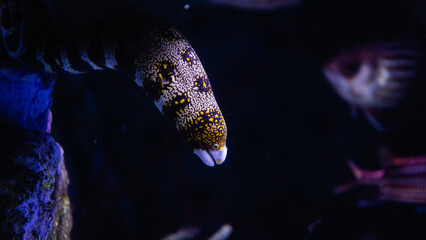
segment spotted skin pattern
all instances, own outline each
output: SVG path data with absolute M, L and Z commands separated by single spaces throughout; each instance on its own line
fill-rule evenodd
M 221 141 L 222 137 L 220 136 L 226 135 L 226 126 L 222 114 L 218 108 L 211 108 L 206 111 L 202 111 L 198 112 L 197 117 L 187 121 L 183 127 L 183 131 L 186 135 L 187 141 L 192 141 L 196 143 L 201 143 L 205 138 L 207 141 L 207 145 L 211 145 L 213 146 L 216 142 L 220 146 L 226 143 Z M 195 148 L 202 148 L 202 145 L 196 145 Z
M 3 5 L 1 12 L 1 20 L 2 36 L 10 55 L 27 64 L 41 68 L 48 72 L 77 74 L 100 70 L 109 69 L 120 71 L 129 76 L 152 97 L 156 106 L 164 115 L 175 123 L 177 129 L 182 132 L 191 147 L 208 151 L 226 148 L 227 128 L 221 112 L 213 94 L 208 77 L 198 57 L 186 39 L 176 30 L 161 20 L 149 14 L 134 13 L 114 16 L 86 26 L 72 28 L 57 25 L 48 14 L 31 15 L 29 7 L 24 8 L 25 17 L 17 23 L 13 22 L 18 27 L 10 27 L 9 21 L 2 19 L 12 14 L 23 0 L 12 0 L 9 4 Z M 13 38 L 9 35 L 16 32 L 20 35 Z

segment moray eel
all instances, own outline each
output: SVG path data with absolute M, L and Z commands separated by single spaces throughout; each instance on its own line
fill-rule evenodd
M 225 161 L 227 153 L 226 141 L 227 129 L 223 116 L 216 101 L 207 75 L 197 55 L 184 36 L 168 24 L 154 16 L 144 13 L 128 13 L 103 19 L 89 25 L 76 27 L 64 26 L 55 21 L 42 3 L 38 5 L 33 1 L 14 0 L 2 5 L 0 23 L 3 42 L 8 53 L 17 60 L 50 73 L 60 73 L 77 74 L 109 69 L 119 71 L 131 77 L 139 87 L 143 87 L 161 112 L 175 123 L 176 127 L 184 136 L 196 155 L 208 166 L 213 166 L 221 164 Z

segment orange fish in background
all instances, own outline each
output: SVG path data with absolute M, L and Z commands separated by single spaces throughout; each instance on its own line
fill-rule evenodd
M 405 157 L 396 157 L 394 156 L 386 150 L 382 149 L 381 152 L 381 165 L 382 169 L 376 170 L 363 170 L 356 166 L 354 162 L 350 160 L 347 162 L 349 167 L 356 178 L 355 182 L 342 185 L 334 189 L 334 193 L 341 193 L 354 187 L 364 185 L 375 187 L 375 193 L 373 199 L 371 199 L 359 202 L 359 206 L 367 206 L 382 201 L 389 201 L 409 203 L 415 203 L 426 204 L 426 155 Z
M 345 50 L 328 62 L 323 70 L 325 76 L 338 94 L 342 98 L 350 104 L 353 108 L 362 110 L 368 122 L 379 131 L 385 132 L 386 128 L 376 120 L 375 111 L 391 109 L 397 106 L 406 95 L 409 88 L 413 83 L 417 75 L 418 71 L 420 56 L 416 42 L 412 41 L 396 41 L 394 42 L 379 42 L 359 46 Z

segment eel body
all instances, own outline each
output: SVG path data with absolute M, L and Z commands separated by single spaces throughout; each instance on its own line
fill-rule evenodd
M 171 119 L 193 149 L 195 154 L 200 157 L 207 166 L 224 163 L 227 153 L 226 141 L 227 133 L 226 124 L 215 98 L 207 75 L 197 55 L 186 39 L 175 29 L 160 19 L 147 13 L 129 13 L 112 16 L 84 26 L 74 27 L 64 26 L 55 21 L 50 14 L 42 4 L 38 5 L 31 1 L 31 5 L 23 0 L 12 0 L 2 5 L 0 23 L 2 36 L 5 47 L 10 56 L 24 63 L 51 73 L 59 73 L 78 74 L 108 69 L 119 71 L 133 78 L 137 85 L 144 88 L 157 107 L 167 118 Z

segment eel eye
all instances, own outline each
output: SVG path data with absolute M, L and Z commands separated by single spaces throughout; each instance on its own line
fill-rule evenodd
M 219 143 L 218 145 L 217 143 L 213 145 L 213 150 L 218 150 L 219 148 Z

